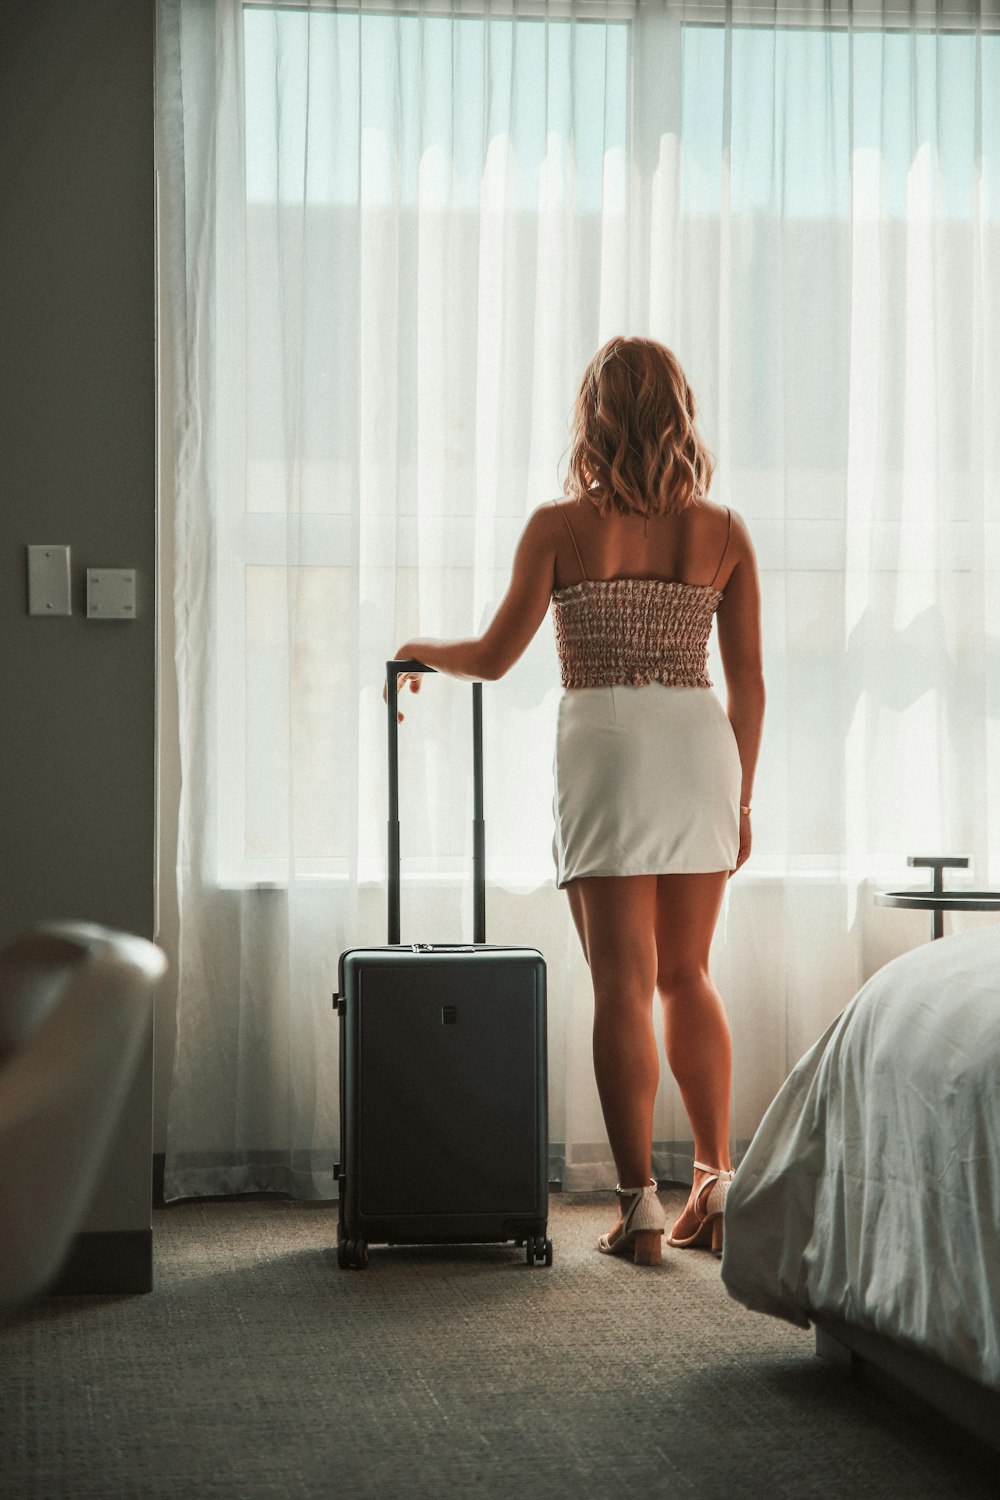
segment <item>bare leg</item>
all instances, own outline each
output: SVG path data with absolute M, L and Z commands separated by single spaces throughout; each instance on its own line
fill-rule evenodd
M 696 1158 L 715 1168 L 730 1169 L 729 1147 L 732 1057 L 731 1038 L 726 1012 L 708 971 L 709 951 L 728 876 L 724 871 L 689 875 L 660 875 L 657 879 L 657 987 L 663 1003 L 666 1054 L 691 1124 Z M 692 1205 L 707 1175 L 697 1170 L 688 1204 L 670 1233 L 682 1239 L 698 1228 Z
M 656 981 L 656 875 L 628 877 L 585 877 L 567 885 L 571 907 L 591 973 L 595 1002 L 593 1041 L 595 1075 L 608 1137 L 621 1186 L 642 1187 L 650 1178 L 653 1111 L 659 1076 L 659 1061 L 652 1019 L 652 1002 Z

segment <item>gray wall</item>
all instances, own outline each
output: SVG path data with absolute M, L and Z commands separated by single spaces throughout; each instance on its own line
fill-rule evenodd
M 155 350 L 153 108 L 155 0 L 5 0 L 0 10 L 0 454 L 0 836 L 2 840 L 0 941 L 37 919 L 78 916 L 151 937 L 154 928 L 155 486 Z M 74 614 L 68 618 L 33 618 L 26 613 L 26 543 L 70 544 Z M 136 567 L 139 617 L 132 623 L 87 621 L 83 584 L 87 567 Z
M 155 568 L 156 506 L 155 189 L 153 141 L 155 0 L 4 0 L 0 12 L 0 831 L 0 943 L 36 920 L 70 916 L 153 937 L 155 925 Z M 153 1028 L 83 1229 L 92 1233 L 150 1232 Z M 30 543 L 68 544 L 72 550 L 72 616 L 43 619 L 27 615 L 25 547 Z M 135 567 L 138 617 L 132 622 L 89 622 L 84 611 L 87 567 Z

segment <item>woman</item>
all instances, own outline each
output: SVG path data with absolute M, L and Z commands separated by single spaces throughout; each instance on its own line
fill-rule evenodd
M 751 853 L 750 803 L 764 710 L 757 571 L 751 542 L 741 519 L 707 499 L 713 463 L 696 430 L 694 396 L 673 353 L 649 339 L 618 337 L 600 349 L 585 373 L 575 407 L 565 497 L 533 512 L 518 543 L 508 591 L 483 635 L 464 641 L 410 640 L 396 652 L 459 678 L 493 680 L 505 674 L 524 651 L 552 605 L 563 682 L 555 760 L 556 862 L 592 976 L 595 1002 L 593 1044 L 596 1081 L 618 1176 L 619 1218 L 598 1249 L 657 1265 L 666 1223 L 650 1173 L 653 1112 L 660 1070 L 651 1014 L 654 990 L 664 1006 L 666 1054 L 690 1120 L 696 1157 L 691 1195 L 667 1240 L 673 1246 L 722 1245 L 722 1210 L 732 1174 L 729 1153 L 731 1041 L 725 1010 L 708 973 L 709 949 L 728 878 Z M 706 642 L 715 615 L 729 701 L 724 714 L 706 673 Z M 420 675 L 400 674 L 400 687 L 421 688 Z

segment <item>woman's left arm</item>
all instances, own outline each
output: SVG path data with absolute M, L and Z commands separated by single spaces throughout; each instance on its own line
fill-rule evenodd
M 737 560 L 724 587 L 724 596 L 717 615 L 718 638 L 728 692 L 727 710 L 737 744 L 741 765 L 739 856 L 735 868 L 740 868 L 750 854 L 751 840 L 750 808 L 765 707 L 765 693 L 762 664 L 760 589 L 758 572 L 753 546 L 742 519 L 733 513 L 733 549 Z
M 541 506 L 529 517 L 517 545 L 508 589 L 489 625 L 480 636 L 462 640 L 412 639 L 399 646 L 394 659 L 416 659 L 442 673 L 469 681 L 492 681 L 504 676 L 527 648 L 545 617 L 553 590 L 556 547 L 552 520 L 556 514 L 554 506 Z M 408 683 L 412 691 L 419 691 L 421 675 L 399 673 L 398 688 Z

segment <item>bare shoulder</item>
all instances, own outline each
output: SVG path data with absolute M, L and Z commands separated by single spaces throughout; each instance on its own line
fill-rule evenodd
M 557 538 L 564 532 L 564 525 L 558 514 L 559 508 L 569 503 L 564 500 L 550 500 L 541 503 L 529 514 L 522 532 L 522 541 L 526 541 L 531 545 L 549 549 L 555 546 Z
M 731 510 L 731 552 L 736 559 L 755 560 L 755 553 L 750 533 L 742 516 L 737 511 Z
M 546 500 L 538 504 L 529 515 L 528 519 L 529 523 L 535 523 L 542 526 L 551 524 L 552 520 L 556 518 L 558 509 L 572 503 L 559 496 L 558 498 Z
M 575 515 L 580 512 L 580 502 L 575 498 L 568 498 L 564 496 L 559 496 L 541 503 L 531 515 L 545 518 L 549 522 L 559 520 L 559 512 L 564 511 Z
M 550 501 L 538 505 L 529 514 L 521 530 L 514 554 L 514 571 L 517 578 L 538 577 L 545 576 L 551 589 L 558 546 L 559 531 L 563 529 L 554 503 Z

